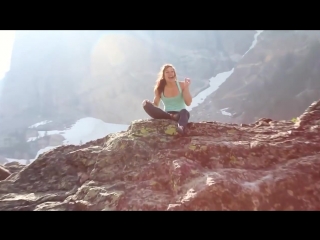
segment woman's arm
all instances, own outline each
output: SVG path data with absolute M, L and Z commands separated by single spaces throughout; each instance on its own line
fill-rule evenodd
M 154 93 L 154 98 L 152 104 L 157 107 L 159 106 L 160 98 L 160 96 L 157 90 L 155 90 Z
M 190 92 L 189 89 L 189 85 L 186 85 L 185 82 L 180 82 L 180 85 L 182 89 L 182 92 L 184 100 L 187 106 L 190 106 L 192 101 L 192 97 Z

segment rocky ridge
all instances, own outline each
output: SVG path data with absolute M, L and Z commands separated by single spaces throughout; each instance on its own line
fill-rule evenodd
M 0 210 L 85 210 L 236 210 L 320 210 L 320 100 L 315 102 L 295 121 L 273 121 L 265 118 L 251 124 L 231 124 L 216 122 L 190 122 L 185 136 L 178 136 L 174 122 L 167 120 L 134 120 L 127 131 L 111 134 L 105 137 L 80 146 L 69 145 L 59 147 L 41 155 L 33 162 L 0 182 Z

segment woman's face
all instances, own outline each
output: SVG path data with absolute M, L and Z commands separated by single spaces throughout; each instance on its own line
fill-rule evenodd
M 172 67 L 169 67 L 165 69 L 164 73 L 164 77 L 167 82 L 174 82 L 176 80 L 176 76 L 175 71 Z

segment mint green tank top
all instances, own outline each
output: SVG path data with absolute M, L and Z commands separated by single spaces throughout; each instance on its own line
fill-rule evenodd
M 186 106 L 183 97 L 181 88 L 179 82 L 176 81 L 177 87 L 178 85 L 179 93 L 177 96 L 173 97 L 165 97 L 162 91 L 161 98 L 161 99 L 164 105 L 164 111 L 168 112 L 171 111 L 181 111 L 181 110 L 186 108 Z

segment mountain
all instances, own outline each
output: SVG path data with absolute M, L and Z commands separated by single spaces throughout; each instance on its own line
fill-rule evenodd
M 320 31 L 264 31 L 258 37 L 257 45 L 245 55 L 235 66 L 232 73 L 219 87 L 216 91 L 205 99 L 202 104 L 192 110 L 192 121 L 217 121 L 239 123 L 250 123 L 267 116 L 276 120 L 296 118 L 302 111 L 320 96 L 320 83 L 319 79 L 320 73 L 319 67 L 320 59 Z
M 144 114 L 141 105 L 142 100 L 153 96 L 153 86 L 161 66 L 167 62 L 173 63 L 177 68 L 179 76 L 188 76 L 196 80 L 192 90 L 196 92 L 205 87 L 209 78 L 218 73 L 227 70 L 234 66 L 238 58 L 250 47 L 255 31 L 149 31 L 52 31 L 18 31 L 13 48 L 11 68 L 4 80 L 0 103 L 0 123 L 12 128 L 20 126 L 33 124 L 35 118 L 51 119 L 62 115 L 67 119 L 75 116 L 97 118 L 106 122 L 124 124 L 128 123 Z
M 92 118 L 107 124 L 120 124 L 125 127 L 133 120 L 147 117 L 141 106 L 141 102 L 145 99 L 153 99 L 153 87 L 160 67 L 165 63 L 173 63 L 176 67 L 179 78 L 190 77 L 193 81 L 191 92 L 194 96 L 209 86 L 209 78 L 221 72 L 228 71 L 236 65 L 246 51 L 250 48 L 256 31 L 248 31 L 17 31 L 12 54 L 11 67 L 2 82 L 2 90 L 0 94 L 0 156 L 12 159 L 22 159 L 32 161 L 41 151 L 67 143 L 66 134 L 58 134 L 71 128 L 79 119 Z M 48 123 L 35 128 L 29 127 L 44 120 Z
M 172 120 L 137 120 L 132 122 L 127 130 L 109 134 L 105 137 L 78 146 L 72 145 L 62 146 L 42 154 L 32 163 L 22 168 L 13 168 L 13 163 L 8 164 L 12 170 L 5 173 L 0 168 L 0 204 L 0 210 L 21 210 L 38 211 L 42 210 L 77 211 L 146 210 L 314 210 L 320 209 L 319 196 L 320 172 L 320 99 L 308 107 L 295 121 L 276 121 L 265 118 L 251 124 L 237 124 L 214 122 L 190 123 L 185 136 L 177 136 L 176 125 Z
M 2 93 L 0 93 L 0 162 L 5 163 L 19 160 L 22 164 L 31 162 L 41 153 L 61 145 L 86 143 L 108 133 L 127 129 L 130 122 L 136 119 L 148 118 L 141 106 L 142 99 L 152 99 L 153 95 L 152 89 L 160 66 L 165 62 L 174 63 L 180 80 L 187 76 L 192 79 L 191 90 L 193 97 L 193 104 L 187 108 L 191 113 L 190 122 L 215 121 L 240 124 L 244 123 L 249 124 L 267 116 L 275 120 L 294 119 L 308 106 L 320 96 L 319 66 L 320 46 L 320 31 L 69 31 L 45 31 L 37 32 L 19 31 L 13 49 L 11 69 L 2 82 Z M 88 130 L 78 136 L 69 134 L 75 125 Z M 46 123 L 35 128 L 30 126 L 45 121 Z M 77 124 L 86 121 L 86 125 Z

